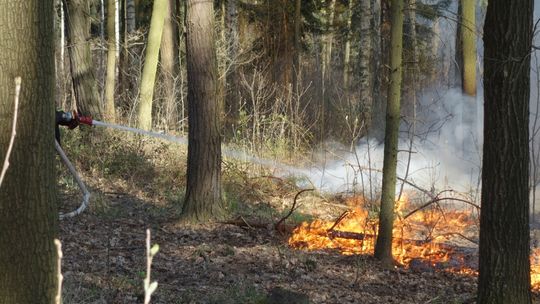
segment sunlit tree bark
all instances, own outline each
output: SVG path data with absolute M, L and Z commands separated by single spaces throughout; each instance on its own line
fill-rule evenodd
M 220 110 L 217 93 L 218 87 L 216 54 L 214 32 L 214 13 L 212 1 L 187 0 L 186 23 L 186 37 L 188 88 L 188 115 L 189 119 L 187 184 L 186 193 L 182 215 L 183 220 L 190 222 L 201 222 L 222 217 L 224 210 L 221 198 L 221 147 Z
M 107 0 L 107 32 L 108 38 L 107 61 L 107 71 L 105 89 L 105 116 L 108 121 L 114 123 L 116 119 L 115 102 L 115 91 L 116 69 L 116 2 L 119 0 Z
M 461 75 L 463 92 L 471 96 L 476 96 L 476 58 L 477 54 L 476 43 L 476 24 L 475 20 L 476 16 L 476 0 L 461 0 L 461 20 L 460 24 L 461 30 L 460 29 L 462 53 L 462 62 Z
M 162 45 L 160 50 L 161 56 L 161 71 L 164 88 L 164 97 L 165 119 L 168 127 L 173 129 L 177 127 L 178 119 L 176 103 L 176 87 L 175 83 L 178 75 L 178 66 L 177 62 L 178 48 L 178 39 L 176 21 L 176 0 L 166 0 L 167 4 L 167 11 L 163 30 Z
M 398 138 L 400 119 L 400 108 L 402 73 L 402 52 L 403 30 L 403 0 L 392 0 L 391 5 L 391 37 L 390 60 L 390 82 L 388 92 L 388 97 L 386 115 L 386 122 L 384 152 L 381 208 L 379 216 L 379 227 L 375 249 L 375 257 L 387 264 L 391 264 L 393 260 L 392 253 L 392 234 L 394 218 L 394 204 L 396 189 L 396 174 L 398 147 Z
M 97 119 L 101 119 L 102 111 L 100 104 L 100 97 L 98 93 L 93 61 L 90 46 L 90 9 L 89 0 L 64 0 L 66 11 L 65 13 L 66 19 L 68 47 L 71 65 L 71 74 L 75 96 L 77 103 L 77 108 L 82 115 L 91 115 Z
M 147 130 L 151 129 L 152 125 L 152 112 L 154 88 L 159 55 L 159 51 L 163 32 L 164 21 L 167 13 L 167 0 L 155 0 L 153 6 L 150 28 L 149 32 L 144 65 L 141 77 L 140 94 L 138 109 L 138 124 L 139 128 Z

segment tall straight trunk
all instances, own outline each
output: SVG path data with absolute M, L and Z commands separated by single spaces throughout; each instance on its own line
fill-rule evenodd
M 177 128 L 178 120 L 178 116 L 176 104 L 176 79 L 178 75 L 178 68 L 177 59 L 178 49 L 176 19 L 176 0 L 166 0 L 167 4 L 167 11 L 163 31 L 161 51 L 161 71 L 164 88 L 164 104 L 167 127 L 173 129 Z
M 373 91 L 372 104 L 368 105 L 371 110 L 370 116 L 371 118 L 371 129 L 378 130 L 384 130 L 384 115 L 385 109 L 382 97 L 381 88 L 382 90 L 382 57 L 383 59 L 381 28 L 382 21 L 381 0 L 372 0 L 371 4 L 372 6 L 372 34 L 371 39 L 373 54 L 371 62 L 371 68 L 373 80 Z M 378 135 L 376 131 L 374 135 Z
M 227 0 L 227 6 L 226 23 L 227 29 L 229 58 L 233 61 L 229 70 L 226 76 L 227 87 L 225 100 L 226 122 L 226 126 L 231 133 L 233 132 L 238 121 L 240 108 L 239 103 L 240 103 L 238 89 L 239 91 L 239 74 L 238 72 L 239 66 L 236 61 L 238 60 L 238 54 L 240 46 L 239 39 L 239 32 L 238 28 L 239 24 L 238 20 L 239 16 L 238 15 L 237 0 Z
M 90 6 L 88 0 L 64 0 L 64 5 L 66 8 L 66 14 L 67 35 L 69 47 L 68 46 L 71 64 L 71 74 L 75 96 L 77 103 L 77 108 L 80 113 L 84 115 L 91 115 L 97 119 L 101 119 L 102 113 L 96 80 L 90 45 Z
M 323 52 L 322 50 L 323 63 L 322 72 L 324 82 L 329 78 L 329 72 L 331 63 L 332 53 L 333 38 L 334 36 L 333 31 L 335 12 L 335 8 L 336 0 L 330 0 L 330 5 L 329 3 L 327 18 L 326 23 L 327 21 L 326 27 L 327 25 L 326 31 L 323 42 Z
M 135 0 L 125 0 L 125 8 L 126 12 L 125 25 L 125 29 L 128 34 L 132 33 L 135 31 L 136 27 L 136 15 Z
M 329 77 L 330 61 L 332 53 L 333 36 L 332 31 L 333 22 L 335 11 L 335 6 L 336 0 L 331 0 L 327 11 L 326 20 L 326 32 L 321 38 L 321 45 L 322 43 L 321 52 L 321 75 L 320 98 L 320 131 L 320 140 L 321 146 L 323 142 L 325 137 L 326 132 L 327 92 L 327 88 Z
M 359 100 L 366 105 L 372 106 L 373 100 L 372 102 L 373 95 L 373 74 L 370 68 L 371 64 L 371 60 L 373 53 L 372 45 L 371 26 L 370 22 L 372 13 L 370 1 L 366 0 L 367 1 L 360 1 L 360 10 L 361 14 L 360 19 L 360 40 L 359 68 L 358 66 L 359 74 L 360 95 Z M 357 114 L 360 106 L 356 105 L 354 110 Z
M 391 33 L 390 66 L 390 84 L 388 90 L 388 98 L 386 114 L 386 123 L 384 152 L 381 208 L 379 216 L 379 226 L 375 250 L 375 257 L 386 264 L 391 264 L 393 260 L 392 253 L 392 234 L 394 218 L 394 206 L 396 190 L 396 174 L 398 147 L 398 139 L 400 119 L 400 108 L 402 73 L 402 53 L 403 31 L 403 0 L 392 0 L 391 5 Z
M 298 90 L 299 86 L 299 83 L 301 79 L 301 68 L 300 64 L 301 60 L 301 26 L 302 22 L 301 5 L 301 0 L 295 0 L 294 36 L 294 52 L 295 52 L 293 60 L 293 86 L 294 90 Z
M 138 108 L 138 127 L 145 130 L 150 130 L 152 126 L 152 115 L 153 97 L 157 67 L 159 55 L 159 51 L 162 37 L 164 22 L 167 10 L 167 0 L 155 0 L 153 6 L 150 28 L 148 38 L 144 65 L 141 80 L 140 98 Z
M 530 88 L 530 57 L 532 37 L 533 0 L 489 0 L 484 27 L 484 101 L 484 142 L 483 151 L 480 229 L 478 296 L 477 303 L 504 304 L 531 304 L 529 246 L 529 202 L 528 189 L 529 167 L 529 110 Z
M 116 67 L 116 13 L 115 15 L 116 7 L 116 2 L 119 0 L 107 0 L 107 31 L 108 39 L 107 62 L 107 71 L 105 89 L 105 116 L 108 121 L 114 123 L 116 119 L 115 106 L 115 89 Z
M 348 8 L 347 13 L 347 31 L 344 50 L 344 55 L 343 78 L 343 86 L 345 90 L 349 90 L 349 81 L 351 73 L 350 56 L 351 47 L 352 33 L 352 22 L 353 10 L 355 6 L 354 0 L 349 0 Z M 371 18 L 369 18 L 367 22 L 371 28 L 369 22 Z M 368 38 L 371 39 L 371 33 Z M 360 49 L 362 49 L 362 45 Z M 364 33 L 361 34 L 364 35 Z
M 461 71 L 462 84 L 463 92 L 471 96 L 476 96 L 476 57 L 477 53 L 476 44 L 476 24 L 475 20 L 476 12 L 476 0 L 461 0 L 461 20 L 460 24 L 461 30 L 460 29 L 463 65 Z
M 54 70 L 54 0 L 26 0 L 24 1 L 0 1 L 0 44 L 2 48 L 0 55 L 0 118 L 0 164 L 4 163 L 11 134 L 14 111 L 15 88 L 14 77 L 22 77 L 17 119 L 16 134 L 5 177 L 0 187 L 0 302 L 4 304 L 35 303 L 54 303 L 57 284 L 56 250 L 53 242 L 58 230 L 58 211 L 56 203 L 56 188 L 54 138 L 55 81 Z
M 186 15 L 186 38 L 188 89 L 188 112 L 189 122 L 188 145 L 187 178 L 186 194 L 182 214 L 183 221 L 194 222 L 201 222 L 222 217 L 224 211 L 221 196 L 221 146 L 220 123 L 220 111 L 217 93 L 218 88 L 216 50 L 215 45 L 213 1 L 187 0 Z

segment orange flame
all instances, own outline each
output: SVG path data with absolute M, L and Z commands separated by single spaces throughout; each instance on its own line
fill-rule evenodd
M 459 236 L 464 238 L 468 235 L 474 234 L 478 224 L 475 214 L 469 210 L 447 210 L 443 212 L 441 208 L 436 205 L 414 212 L 405 219 L 403 217 L 413 209 L 406 195 L 396 201 L 396 219 L 393 230 L 393 255 L 396 261 L 406 267 L 414 267 L 419 264 L 462 274 L 476 275 L 477 271 L 466 261 L 471 252 L 466 253 L 456 250 L 457 246 L 448 245 L 447 241 Z M 294 230 L 288 242 L 291 247 L 310 250 L 334 249 L 345 255 L 362 254 L 373 254 L 378 227 L 378 220 L 374 214 L 370 214 L 364 200 L 360 197 L 354 197 L 347 200 L 352 210 L 347 212 L 335 221 L 316 220 L 310 223 L 304 222 Z M 534 290 L 540 290 L 540 249 L 535 249 L 531 255 L 531 285 Z

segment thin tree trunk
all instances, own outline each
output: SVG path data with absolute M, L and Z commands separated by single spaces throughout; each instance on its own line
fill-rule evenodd
M 352 34 L 352 22 L 353 10 L 355 6 L 354 0 L 349 0 L 349 3 L 347 13 L 347 31 L 344 50 L 344 56 L 343 79 L 343 85 L 344 89 L 348 91 L 349 87 L 349 81 L 351 73 L 350 57 Z M 371 27 L 370 22 L 371 17 L 368 20 L 369 27 Z M 371 40 L 371 33 L 368 35 Z M 365 46 L 361 46 L 360 49 L 361 49 Z M 373 12 L 369 12 L 370 15 Z M 361 35 L 364 35 L 363 31 Z
M 130 34 L 134 32 L 136 28 L 136 17 L 135 0 L 125 0 L 126 5 L 125 7 L 126 11 L 126 15 L 125 28 L 127 33 Z
M 56 203 L 56 187 L 54 139 L 55 78 L 54 73 L 54 0 L 26 0 L 24 1 L 0 1 L 0 43 L 2 47 L 0 54 L 0 118 L 0 168 L 6 157 L 8 144 L 10 140 L 14 115 L 15 84 L 14 77 L 20 76 L 22 80 L 19 101 L 16 134 L 5 177 L 0 187 L 0 302 L 4 304 L 37 303 L 54 303 L 57 288 L 56 263 L 56 250 L 53 242 L 58 230 L 58 211 Z
M 107 70 L 105 92 L 105 116 L 108 121 L 114 123 L 116 119 L 115 106 L 115 89 L 116 67 L 116 21 L 115 17 L 116 5 L 117 0 L 107 0 L 107 31 L 108 39 L 107 62 Z
M 294 41 L 295 55 L 293 61 L 293 89 L 297 91 L 299 87 L 299 83 L 301 79 L 301 68 L 300 64 L 301 60 L 301 26 L 302 22 L 301 5 L 301 0 L 295 0 L 295 7 L 294 30 Z
M 360 21 L 360 41 L 359 68 L 358 66 L 359 77 L 360 95 L 359 100 L 365 105 L 371 106 L 373 103 L 372 99 L 373 97 L 373 74 L 370 68 L 373 55 L 371 30 L 371 23 L 370 25 L 372 11 L 370 1 L 360 1 L 360 10 L 361 14 Z M 360 107 L 358 103 L 355 107 L 354 112 L 358 114 Z
M 392 253 L 392 234 L 394 218 L 394 208 L 396 189 L 396 174 L 398 147 L 398 139 L 400 119 L 400 108 L 402 73 L 402 52 L 403 30 L 403 0 L 392 0 L 391 5 L 391 25 L 390 74 L 390 83 L 388 91 L 388 98 L 386 116 L 386 123 L 384 153 L 381 207 L 379 218 L 379 227 L 375 249 L 375 257 L 387 265 L 391 264 L 393 260 Z
M 381 0 L 372 0 L 372 33 L 371 40 L 373 52 L 372 53 L 371 68 L 373 80 L 373 93 L 372 104 L 367 106 L 372 110 L 370 114 L 371 120 L 371 129 L 375 130 L 375 135 L 377 135 L 377 129 L 381 130 L 381 134 L 384 127 L 384 116 L 385 108 L 381 94 L 383 74 L 382 69 L 382 60 L 383 56 L 382 47 L 381 24 L 382 17 L 381 8 Z
M 226 115 L 225 116 L 227 120 L 226 125 L 227 126 L 232 135 L 238 121 L 240 108 L 239 103 L 240 103 L 238 89 L 239 91 L 239 75 L 238 71 L 239 67 L 237 63 L 238 59 L 239 46 L 238 15 L 237 0 L 227 0 L 227 9 L 226 20 L 229 45 L 228 50 L 229 52 L 228 57 L 232 60 L 231 65 L 226 77 L 226 81 L 228 88 L 226 91 L 225 106 Z
M 188 0 L 186 10 L 186 37 L 188 88 L 188 115 L 189 119 L 187 175 L 187 183 L 185 200 L 182 215 L 183 221 L 194 222 L 200 222 L 223 217 L 224 211 L 221 196 L 221 153 L 220 112 L 219 103 L 217 99 L 217 65 L 214 32 L 214 17 L 212 1 Z
M 533 0 L 489 0 L 484 27 L 484 101 L 484 143 L 483 150 L 480 229 L 478 295 L 477 303 L 503 304 L 531 304 L 529 246 L 529 202 L 528 189 L 529 167 L 529 116 L 530 82 L 530 57 L 532 37 Z
M 461 0 L 461 21 L 460 25 L 461 29 L 460 31 L 461 39 L 462 55 L 463 65 L 461 69 L 463 92 L 471 96 L 476 96 L 476 57 L 477 53 L 476 46 L 476 24 L 475 20 L 476 16 L 476 0 Z
M 167 0 L 155 0 L 153 6 L 150 28 L 149 32 L 144 65 L 141 77 L 141 82 L 140 97 L 138 109 L 138 127 L 145 130 L 150 130 L 152 126 L 152 115 L 153 97 L 159 53 L 163 30 L 164 22 L 167 10 Z
M 77 104 L 77 108 L 80 113 L 84 115 L 91 115 L 97 119 L 101 119 L 102 111 L 97 87 L 93 61 L 90 46 L 90 21 L 89 16 L 90 8 L 88 0 L 64 0 L 66 11 L 67 36 L 68 40 L 71 65 L 71 75 L 73 82 L 73 87 Z
M 176 0 L 167 0 L 167 12 L 163 29 L 162 44 L 160 51 L 161 53 L 161 71 L 164 87 L 164 99 L 165 117 L 167 128 L 176 129 L 178 122 L 178 114 L 176 108 L 176 79 L 178 75 L 178 66 L 177 61 L 178 47 L 176 27 L 176 21 L 175 17 L 176 13 Z

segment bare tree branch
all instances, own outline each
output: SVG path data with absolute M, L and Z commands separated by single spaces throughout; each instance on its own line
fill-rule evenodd
M 3 166 L 2 170 L 0 174 L 0 186 L 1 186 L 6 173 L 9 166 L 9 160 L 13 145 L 16 134 L 16 129 L 18 113 L 19 101 L 20 89 L 22 80 L 20 76 L 15 77 L 15 92 L 14 111 L 13 118 L 12 131 L 11 136 Z

